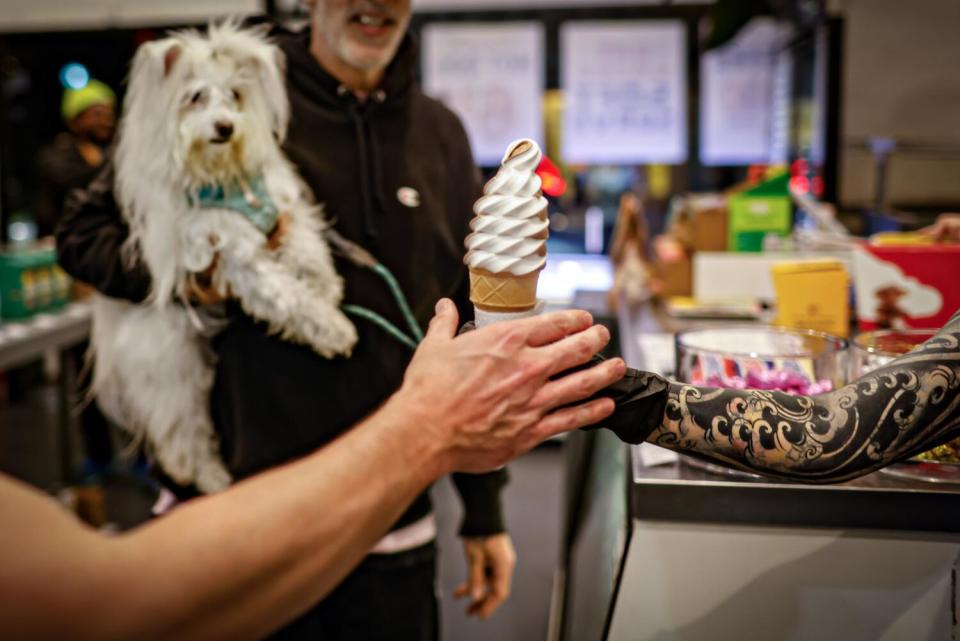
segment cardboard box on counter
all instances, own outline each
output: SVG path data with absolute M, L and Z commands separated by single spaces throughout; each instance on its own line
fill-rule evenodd
M 849 252 L 774 252 L 752 253 L 712 252 L 698 252 L 693 259 L 693 297 L 699 301 L 755 300 L 767 303 L 774 303 L 776 296 L 771 269 L 778 263 L 786 261 L 821 259 L 835 259 L 841 262 L 849 272 L 852 259 Z
M 845 338 L 849 335 L 850 325 L 849 285 L 850 281 L 847 270 L 841 261 L 833 259 L 779 261 L 772 268 L 772 276 L 776 292 L 777 314 L 776 324 L 790 329 L 813 330 Z
M 690 296 L 692 289 L 692 261 L 686 250 L 677 240 L 670 236 L 662 235 L 654 238 L 654 265 L 655 275 L 659 282 L 659 287 L 656 292 L 661 298 L 676 296 Z
M 792 226 L 792 205 L 788 189 L 789 174 L 782 173 L 744 191 L 731 195 L 729 199 L 728 245 L 729 251 L 748 252 L 759 252 L 763 250 L 764 240 L 768 234 L 783 238 L 789 236 Z
M 887 245 L 864 242 L 854 250 L 854 280 L 856 291 L 856 307 L 860 328 L 865 329 L 941 328 L 960 307 L 960 245 L 922 244 Z
M 708 251 L 726 251 L 728 243 L 728 212 L 726 198 L 720 194 L 688 194 L 679 200 L 671 234 L 691 252 Z

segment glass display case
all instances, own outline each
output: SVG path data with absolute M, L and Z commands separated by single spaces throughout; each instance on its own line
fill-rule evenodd
M 849 364 L 851 380 L 857 378 L 885 365 L 897 357 L 909 352 L 934 336 L 938 330 L 930 329 L 911 329 L 907 330 L 880 330 L 861 334 L 855 337 L 851 344 Z M 907 461 L 884 468 L 883 473 L 897 477 L 936 483 L 960 483 L 960 438 L 921 454 Z
M 702 387 L 775 390 L 798 395 L 815 395 L 831 391 L 845 383 L 847 374 L 847 340 L 818 332 L 790 330 L 772 327 L 742 326 L 687 331 L 676 335 L 677 380 Z M 687 464 L 720 474 L 757 478 L 752 474 L 733 470 L 697 459 L 685 458 Z

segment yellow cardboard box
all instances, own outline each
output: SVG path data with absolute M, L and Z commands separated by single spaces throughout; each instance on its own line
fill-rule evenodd
M 848 337 L 850 326 L 849 291 L 850 278 L 842 262 L 828 259 L 779 262 L 771 268 L 778 310 L 777 325 L 789 328 L 814 330 L 842 337 Z

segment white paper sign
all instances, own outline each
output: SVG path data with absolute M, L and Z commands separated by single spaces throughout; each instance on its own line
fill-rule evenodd
M 433 23 L 423 29 L 423 86 L 426 93 L 442 101 L 460 116 L 466 128 L 477 164 L 487 166 L 498 165 L 509 143 L 519 138 L 531 138 L 543 143 L 544 35 L 541 23 L 453 24 Z
M 720 48 L 705 53 L 701 60 L 701 162 L 705 165 L 742 165 L 770 162 L 777 56 L 784 32 L 773 19 L 753 19 L 731 42 Z
M 649 21 L 598 21 L 568 22 L 562 26 L 560 35 L 562 84 L 566 99 L 562 147 L 564 160 L 571 163 L 681 163 L 687 159 L 687 135 L 686 26 L 677 20 L 653 20 Z

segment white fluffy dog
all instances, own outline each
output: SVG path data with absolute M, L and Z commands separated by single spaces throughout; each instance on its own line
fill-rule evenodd
M 166 473 L 179 483 L 193 483 L 207 494 L 224 488 L 232 481 L 221 459 L 209 411 L 214 362 L 207 341 L 211 333 L 186 299 L 187 284 L 201 273 L 220 294 L 237 299 L 247 314 L 263 321 L 286 339 L 307 345 L 326 358 L 349 353 L 356 340 L 355 328 L 339 309 L 343 287 L 323 238 L 324 221 L 307 188 L 280 149 L 289 118 L 281 51 L 258 33 L 230 22 L 209 28 L 207 35 L 188 30 L 141 46 L 134 58 L 115 159 L 117 201 L 131 232 L 125 250 L 128 259 L 143 261 L 153 278 L 149 301 L 141 305 L 97 297 L 91 342 L 94 359 L 93 393 L 109 417 L 145 441 Z M 279 215 L 285 220 L 280 247 L 270 248 L 267 238 Z

